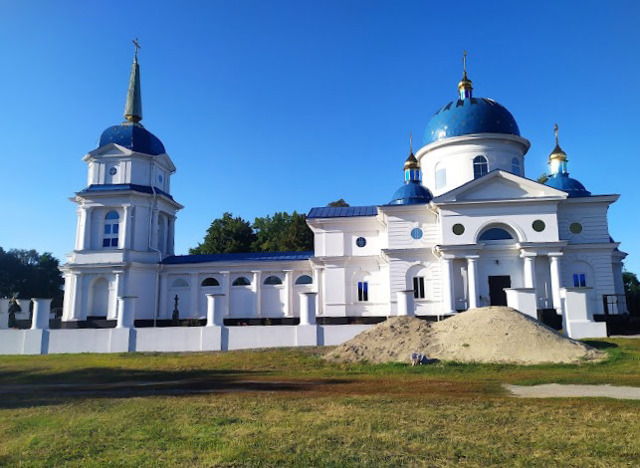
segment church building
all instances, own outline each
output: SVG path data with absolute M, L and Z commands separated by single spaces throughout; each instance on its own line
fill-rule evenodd
M 136 52 L 130 77 L 123 122 L 103 131 L 98 146 L 83 157 L 88 166 L 87 186 L 74 195 L 78 216 L 75 246 L 62 269 L 65 277 L 64 322 L 82 322 L 90 318 L 117 319 L 122 297 L 136 297 L 135 318 L 141 320 L 199 319 L 206 316 L 207 294 L 222 294 L 223 314 L 229 324 L 244 320 L 293 320 L 300 314 L 300 293 L 317 292 L 316 314 L 328 320 L 401 315 L 408 311 L 418 316 L 439 318 L 481 306 L 509 304 L 538 319 L 547 314 L 560 316 L 565 291 L 579 291 L 585 294 L 585 314 L 624 313 L 622 263 L 625 256 L 608 231 L 607 210 L 620 196 L 592 194 L 577 180 L 569 176 L 567 154 L 560 148 L 556 126 L 555 145 L 549 157 L 550 176 L 544 184 L 525 178 L 525 157 L 531 143 L 521 135 L 516 120 L 507 109 L 492 99 L 476 97 L 465 69 L 456 98 L 439 109 L 428 122 L 422 146 L 405 159 L 399 190 L 369 206 L 311 208 L 306 219 L 314 235 L 314 251 L 201 255 L 174 255 L 176 214 L 183 206 L 172 197 L 171 179 L 177 168 L 160 140 L 143 126 L 139 66 Z

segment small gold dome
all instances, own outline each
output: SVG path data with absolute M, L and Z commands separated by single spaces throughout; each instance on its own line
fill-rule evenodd
M 412 152 L 410 152 L 410 154 L 404 164 L 404 170 L 415 169 L 420 169 L 420 166 L 418 161 Z
M 558 125 L 556 124 L 554 125 L 555 139 L 555 146 L 549 157 L 550 160 L 567 161 L 567 156 L 566 154 L 559 145 L 558 138 Z

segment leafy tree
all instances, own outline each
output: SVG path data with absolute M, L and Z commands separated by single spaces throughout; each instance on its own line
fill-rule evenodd
M 189 254 L 207 254 L 224 253 L 247 252 L 251 251 L 252 244 L 255 240 L 255 236 L 251 224 L 240 217 L 234 217 L 230 212 L 225 212 L 222 218 L 215 219 L 209 227 L 202 243 L 198 244 L 198 246 L 189 250 Z
M 637 295 L 640 294 L 640 283 L 638 279 L 636 274 L 628 271 L 623 271 L 623 281 L 625 293 L 626 295 L 635 294 Z
M 53 298 L 52 307 L 58 307 L 62 305 L 63 294 L 62 286 L 64 281 L 59 270 L 59 261 L 49 253 L 40 254 L 35 250 L 21 250 L 13 249 L 6 252 L 0 246 L 0 296 L 8 297 L 17 292 L 18 297 L 27 298 L 37 297 L 42 298 Z
M 549 180 L 549 176 L 547 173 L 543 173 L 538 177 L 537 182 L 543 184 L 548 180 Z
M 331 207 L 348 207 L 350 206 L 345 200 L 341 198 L 341 199 L 334 201 L 331 202 L 326 206 Z
M 253 226 L 256 231 L 256 240 L 252 246 L 254 251 L 292 251 L 313 250 L 313 233 L 306 223 L 306 216 L 298 213 L 294 211 L 291 215 L 285 212 L 278 212 L 271 216 L 260 218 L 256 218 Z
M 306 215 L 297 213 L 294 211 L 291 217 L 291 222 L 287 231 L 283 248 L 286 251 L 305 251 L 314 250 L 314 234 L 308 226 L 306 222 Z

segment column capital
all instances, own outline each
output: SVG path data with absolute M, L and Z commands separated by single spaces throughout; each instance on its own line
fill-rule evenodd
M 557 259 L 556 260 L 563 256 L 563 252 L 551 252 L 553 253 L 548 253 L 548 257 L 553 260 L 553 259 Z
M 537 257 L 538 254 L 536 252 L 526 251 L 523 249 L 521 249 L 520 258 L 533 258 Z
M 465 257 L 468 262 L 473 262 L 479 259 L 481 257 L 478 255 L 469 255 Z

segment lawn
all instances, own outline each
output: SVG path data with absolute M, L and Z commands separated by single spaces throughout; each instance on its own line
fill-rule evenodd
M 320 360 L 321 349 L 284 349 L 249 352 L 158 354 L 18 356 L 0 356 L 0 465 L 15 466 L 159 466 L 305 466 L 456 465 L 469 466 L 506 465 L 637 466 L 640 455 L 640 402 L 598 398 L 576 399 L 523 400 L 511 397 L 501 388 L 502 383 L 601 383 L 640 386 L 640 340 L 619 340 L 593 342 L 611 356 L 607 362 L 594 364 L 533 366 L 438 364 L 413 368 L 405 365 L 332 365 Z

